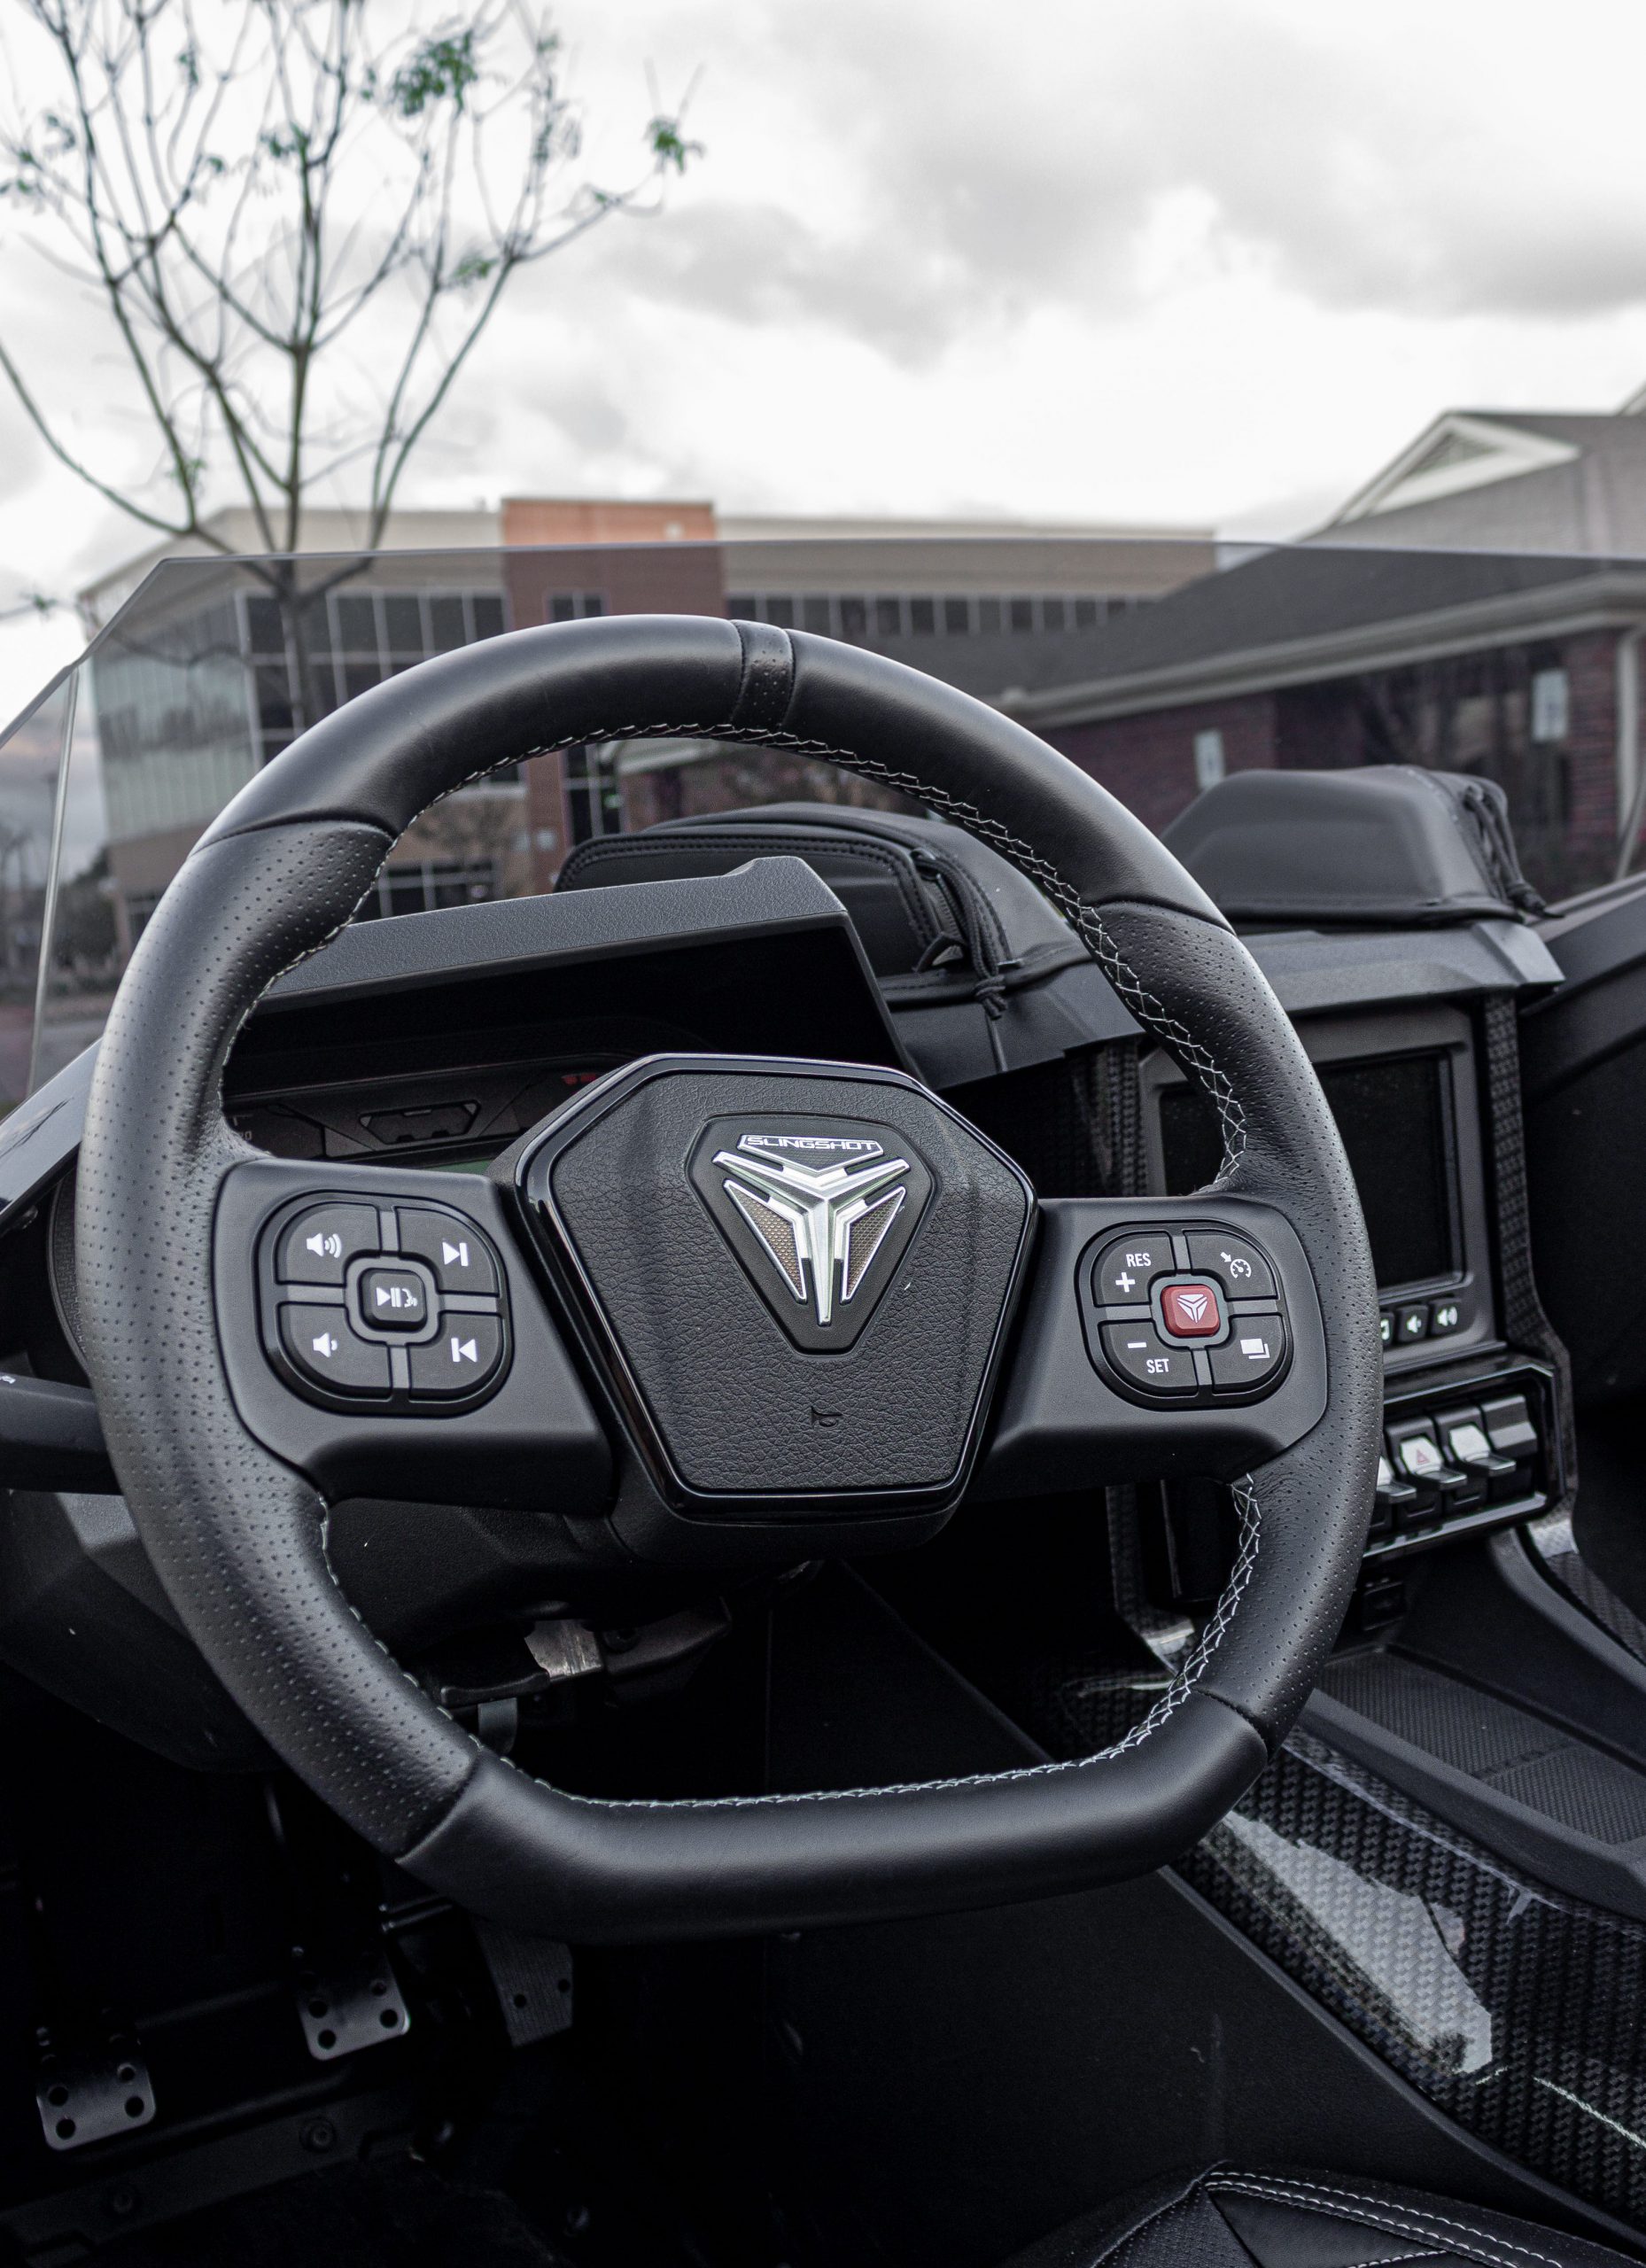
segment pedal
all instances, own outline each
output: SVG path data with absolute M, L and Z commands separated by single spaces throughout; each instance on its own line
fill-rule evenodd
M 45 2142 L 55 2152 L 73 2151 L 146 2125 L 155 2117 L 155 2097 L 146 2062 L 135 2036 L 117 2032 L 97 2045 L 57 2050 L 44 2031 L 39 2036 L 42 2051 L 35 2078 L 35 2097 Z
M 571 1953 L 564 1943 L 517 1932 L 486 1922 L 475 1922 L 476 1934 L 497 1999 L 510 2047 L 523 2048 L 569 2029 L 573 2020 L 573 1975 Z
M 309 2054 L 316 2061 L 328 2062 L 403 2037 L 410 2030 L 411 2018 L 385 1948 L 379 1945 L 352 1959 L 299 1971 L 297 1981 L 297 2006 Z

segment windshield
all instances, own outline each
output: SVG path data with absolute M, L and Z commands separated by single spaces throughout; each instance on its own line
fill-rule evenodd
M 163 563 L 117 600 L 87 653 L 0 741 L 0 1103 L 12 1104 L 97 1037 L 129 952 L 169 881 L 206 824 L 304 725 L 429 656 L 524 625 L 616 612 L 676 610 L 757 619 L 850 641 L 921 668 L 1001 707 L 1054 742 L 1158 830 L 1231 770 L 1402 763 L 1477 773 L 1504 788 L 1527 877 L 1549 899 L 1611 881 L 1639 828 L 1636 648 L 1646 622 L 1646 563 L 1552 552 L 1386 548 L 1364 518 L 1321 542 L 1220 548 L 1208 539 L 1072 530 L 809 533 L 547 547 L 531 545 Z M 569 850 L 592 838 L 691 815 L 796 797 L 869 804 L 896 800 L 819 762 L 717 742 L 650 740 L 582 746 L 509 766 L 446 799 L 403 836 L 357 918 L 376 919 L 550 889 Z

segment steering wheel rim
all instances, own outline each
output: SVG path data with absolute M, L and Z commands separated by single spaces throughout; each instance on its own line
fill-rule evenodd
M 822 639 L 705 617 L 625 617 L 527 630 L 422 664 L 315 726 L 241 792 L 191 852 L 139 941 L 113 1004 L 91 1086 L 79 1169 L 77 1251 L 87 1356 L 114 1465 L 139 1533 L 186 1629 L 268 1744 L 357 1831 L 431 1886 L 502 1922 L 586 1941 L 729 1934 L 998 1902 L 1144 1872 L 1181 1852 L 1232 1806 L 1292 1725 L 1341 1622 L 1363 1546 L 1375 1476 L 1382 1378 L 1375 1288 L 1359 1203 L 1332 1116 L 1293 1029 L 1244 946 L 1163 845 L 1079 768 L 996 711 L 896 663 Z M 475 1742 L 397 1666 L 346 1602 L 325 1560 L 323 1503 L 248 1430 L 234 1401 L 214 1310 L 213 1221 L 226 1178 L 257 1154 L 223 1121 L 221 1077 L 234 1037 L 264 990 L 346 923 L 408 824 L 440 795 L 507 762 L 588 740 L 648 734 L 744 740 L 821 757 L 911 795 L 990 843 L 1037 882 L 1083 939 L 1128 1006 L 1212 1098 L 1224 1138 L 1218 1192 L 1268 1201 L 1296 1229 L 1318 1293 L 1329 1389 L 1315 1428 L 1237 1487 L 1243 1535 L 1231 1581 L 1192 1653 L 1145 1721 L 1099 1756 L 916 1786 L 664 1803 L 610 1802 L 555 1791 Z

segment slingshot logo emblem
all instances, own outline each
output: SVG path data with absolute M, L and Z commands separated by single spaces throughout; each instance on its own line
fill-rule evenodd
M 796 1303 L 810 1309 L 819 1327 L 827 1329 L 859 1294 L 908 1196 L 909 1159 L 886 1156 L 882 1144 L 871 1138 L 816 1134 L 751 1132 L 741 1135 L 735 1148 L 716 1151 L 712 1163 L 726 1173 L 722 1189 Z

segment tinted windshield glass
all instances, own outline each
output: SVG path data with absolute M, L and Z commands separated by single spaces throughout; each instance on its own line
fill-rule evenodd
M 1234 769 L 1401 763 L 1477 773 L 1505 788 L 1526 873 L 1549 897 L 1610 880 L 1637 781 L 1635 645 L 1646 616 L 1646 564 L 1555 554 L 1385 549 L 1360 523 L 1354 540 L 1222 551 L 1208 540 L 1058 532 L 630 543 L 165 563 L 113 612 L 84 658 L 0 744 L 0 1101 L 12 1102 L 96 1037 L 129 951 L 176 868 L 209 820 L 305 726 L 429 656 L 530 625 L 635 611 L 694 612 L 759 619 L 860 644 L 929 672 L 1018 715 L 1159 829 Z M 819 762 L 719 742 L 651 740 L 582 745 L 505 767 L 439 804 L 403 837 L 357 918 L 378 918 L 550 889 L 569 850 L 594 837 L 694 814 L 799 796 L 868 804 L 896 800 Z

